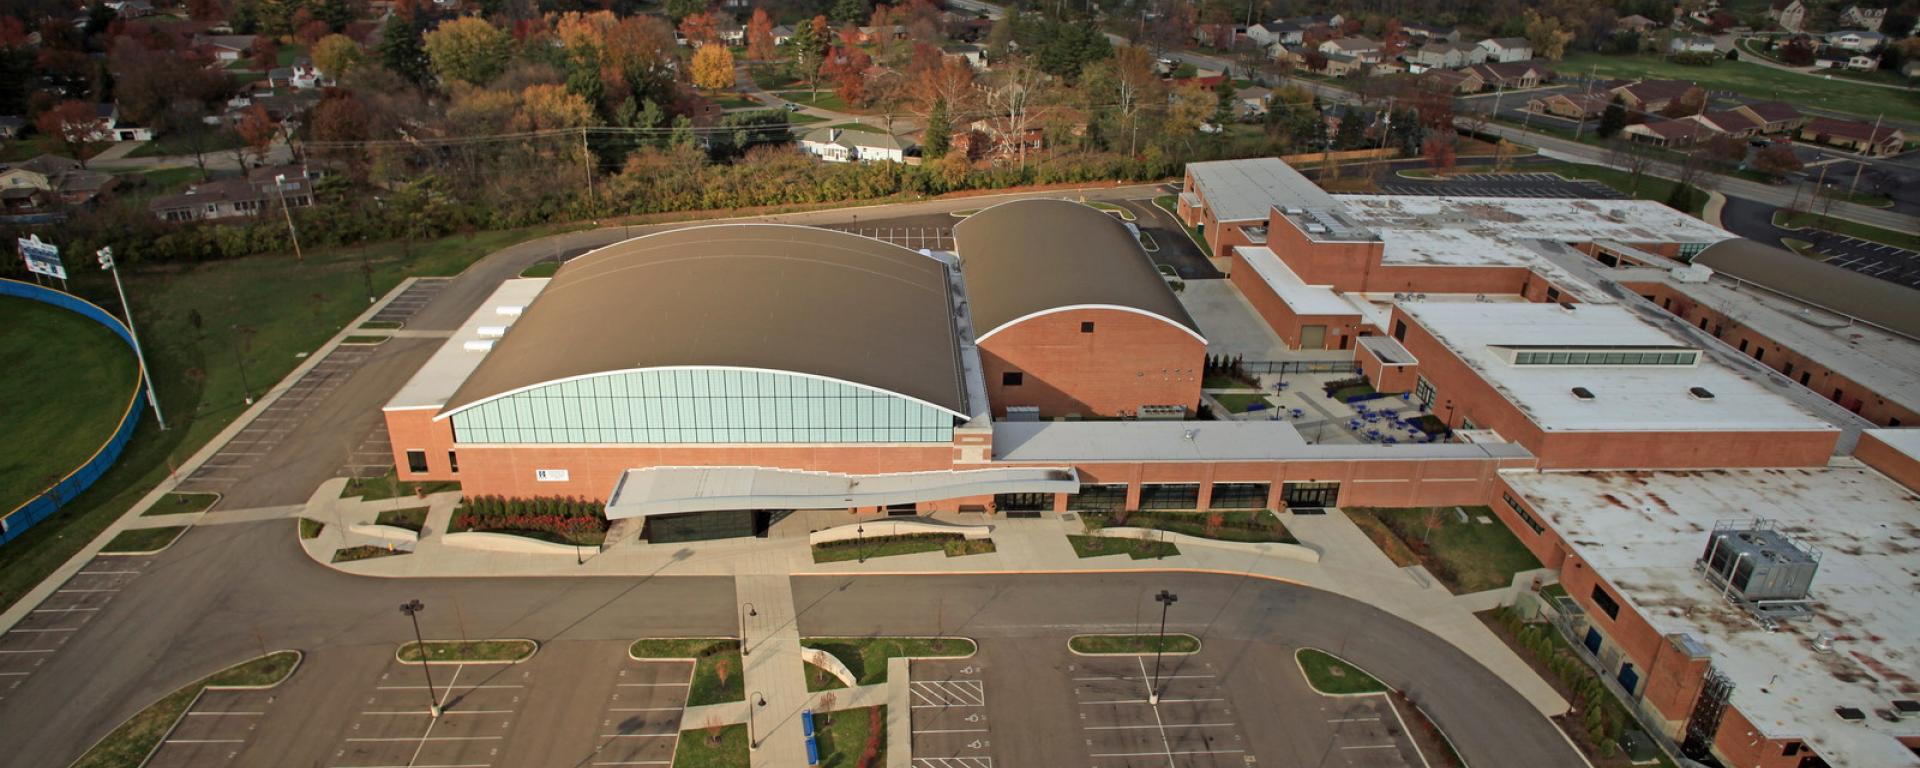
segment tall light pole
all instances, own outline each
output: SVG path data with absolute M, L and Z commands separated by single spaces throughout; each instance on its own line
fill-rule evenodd
M 749 707 L 749 723 L 750 749 L 757 749 L 760 744 L 757 734 L 755 722 L 755 709 L 766 707 L 766 701 L 763 695 L 757 690 L 753 694 L 754 700 Z
M 744 657 L 750 654 L 747 640 L 746 621 L 748 617 L 757 617 L 757 610 L 751 601 L 742 604 L 741 631 L 740 643 L 742 656 Z
M 1164 648 L 1165 628 L 1168 611 L 1171 605 L 1178 601 L 1178 596 L 1164 589 L 1156 595 L 1154 599 L 1162 604 L 1163 609 L 1158 638 L 1155 650 L 1155 665 L 1150 690 L 1149 705 L 1157 705 L 1159 697 L 1159 677 L 1161 669 L 1161 659 Z
M 856 547 L 858 562 L 864 563 L 864 538 L 863 540 L 864 529 L 863 525 L 857 525 L 856 530 Z
M 416 647 L 420 655 L 421 665 L 430 697 L 429 714 L 436 719 L 442 714 L 440 703 L 432 681 L 426 651 L 419 627 L 417 615 L 424 609 L 423 603 L 417 599 L 413 599 L 399 607 L 401 612 L 411 619 L 416 638 Z
M 101 267 L 112 274 L 118 295 L 121 301 L 128 331 L 136 354 L 136 358 L 146 382 L 147 399 L 154 413 L 156 421 L 161 430 L 165 431 L 167 427 L 159 404 L 152 374 L 145 360 L 129 304 L 121 281 L 118 275 L 117 266 L 110 247 L 103 247 L 96 252 Z
M 284 186 L 286 178 L 284 174 L 276 174 L 275 179 L 276 190 L 282 203 L 283 211 L 295 252 L 297 261 L 304 261 L 294 223 L 291 217 L 290 210 L 286 199 Z

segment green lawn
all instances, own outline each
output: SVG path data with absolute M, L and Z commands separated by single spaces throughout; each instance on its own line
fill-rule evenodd
M 733 92 L 721 93 L 703 93 L 704 96 L 721 109 L 758 108 L 765 108 L 764 104 L 741 94 Z
M 169 526 L 165 527 L 131 529 L 122 531 L 106 544 L 101 551 L 109 553 L 140 553 L 156 551 L 168 546 L 186 530 L 186 526 Z
M 817 544 L 811 547 L 815 563 L 850 561 L 916 553 L 944 551 L 950 557 L 986 553 L 995 551 L 991 540 L 968 540 L 959 534 L 931 533 L 887 536 L 869 536 L 852 540 Z
M 1863 239 L 1910 250 L 1920 249 L 1920 235 L 1897 232 L 1815 213 L 1805 212 L 1789 213 L 1785 211 L 1775 211 L 1773 222 L 1776 226 L 1789 229 L 1812 228 Z
M 1556 161 L 1552 162 L 1528 164 L 1525 168 L 1529 172 L 1556 173 L 1569 178 L 1595 180 L 1635 198 L 1663 202 L 1672 194 L 1675 182 L 1648 174 L 1641 174 L 1636 180 L 1631 172 L 1592 165 Z M 1706 192 L 1696 189 L 1691 193 L 1686 212 L 1697 217 L 1703 209 L 1708 196 Z
M 218 494 L 206 493 L 168 493 L 150 508 L 144 512 L 142 516 L 155 516 L 196 513 L 209 509 L 220 498 Z
M 957 637 L 873 637 L 869 638 L 807 638 L 802 640 L 802 646 L 820 649 L 832 654 L 854 674 L 858 685 L 884 684 L 887 680 L 887 660 L 896 657 L 925 658 L 948 658 L 969 656 L 976 652 L 976 645 L 971 639 Z
M 1871 86 L 1837 77 L 1830 80 L 1823 77 L 1786 73 L 1754 63 L 1720 61 L 1709 67 L 1688 66 L 1674 63 L 1657 56 L 1639 55 L 1620 56 L 1570 51 L 1555 69 L 1565 72 L 1595 73 L 1599 78 L 1633 78 L 1637 77 L 1690 80 L 1710 91 L 1734 91 L 1747 98 L 1785 101 L 1804 108 L 1825 109 L 1857 115 L 1869 120 L 1881 114 L 1890 119 L 1920 123 L 1920 94 Z
M 748 768 L 750 759 L 747 729 L 745 723 L 723 726 L 691 723 L 694 727 L 680 732 L 673 758 L 672 768 Z
M 1312 648 L 1303 648 L 1296 652 L 1296 659 L 1310 685 L 1320 693 L 1334 695 L 1380 693 L 1388 690 L 1387 686 L 1358 668 L 1330 654 Z
M 299 518 L 299 537 L 304 540 L 316 538 L 324 529 L 325 523 L 305 517 Z
M 749 73 L 755 85 L 762 89 L 771 91 L 791 87 L 799 83 L 798 79 L 786 72 L 784 67 L 754 66 L 749 69 Z
M 532 238 L 579 227 L 547 226 L 462 235 L 411 244 L 390 240 L 361 248 L 310 249 L 301 263 L 286 254 L 272 254 L 193 265 L 149 269 L 130 262 L 120 268 L 171 430 L 162 432 L 145 419 L 117 465 L 90 490 L 0 550 L 0 609 L 4 609 L 130 508 L 177 467 L 244 410 L 238 346 L 245 346 L 245 376 L 251 392 L 256 395 L 275 383 L 367 307 L 367 292 L 361 268 L 362 253 L 373 267 L 373 290 L 383 294 L 408 276 L 452 276 L 491 251 Z M 118 307 L 111 278 L 94 268 L 70 269 L 72 291 L 104 306 Z
M 520 277 L 527 278 L 543 278 L 555 276 L 562 262 L 544 259 L 526 268 L 520 273 Z
M 856 113 L 861 112 L 860 108 L 851 106 L 834 91 L 829 88 L 823 88 L 814 93 L 803 89 L 777 92 L 775 95 L 783 99 L 806 106 L 830 111 Z
M 141 192 L 154 195 L 167 194 L 182 191 L 188 186 L 201 180 L 202 174 L 197 167 L 175 167 L 158 169 L 141 172 L 139 175 L 143 181 Z
M 242 139 L 233 131 L 210 127 L 157 134 L 154 140 L 144 143 L 129 153 L 127 157 L 193 156 L 194 144 L 197 139 L 201 154 L 211 156 L 231 150 L 242 144 Z M 199 172 L 197 167 L 183 170 L 192 170 L 197 178 Z
M 0 380 L 0 403 L 6 403 L 6 439 L 0 442 L 0 515 L 29 501 L 87 461 L 112 436 L 136 391 L 137 366 L 133 353 L 124 341 L 100 324 L 67 310 L 24 298 L 0 297 L 0 360 L 6 361 Z
M 686 705 L 690 707 L 745 700 L 745 694 L 742 676 L 742 658 L 737 640 L 724 638 L 664 638 L 636 640 L 629 649 L 632 656 L 644 659 L 692 659 L 696 663 Z
M 179 689 L 132 716 L 104 738 L 73 764 L 71 768 L 137 768 L 145 764 L 149 755 L 206 686 L 259 686 L 276 685 L 291 674 L 300 655 L 291 651 L 281 651 L 240 664 Z
M 790 112 L 788 115 L 788 122 L 790 126 L 796 126 L 805 125 L 822 122 L 827 122 L 829 118 Z
M 1156 559 L 1179 555 L 1177 545 L 1155 539 L 1149 540 L 1127 537 L 1104 537 L 1069 535 L 1068 539 L 1078 557 L 1083 558 L 1126 553 L 1132 559 Z
M 1466 507 L 1468 521 L 1460 522 L 1450 507 L 1442 507 L 1432 519 L 1437 525 L 1428 531 L 1428 508 L 1395 509 L 1350 508 L 1345 511 L 1350 519 L 1373 518 L 1379 526 L 1361 525 L 1379 543 L 1378 532 L 1382 530 L 1392 534 L 1424 566 L 1456 594 L 1465 594 L 1508 586 L 1517 572 L 1539 568 L 1539 562 L 1487 507 Z M 1479 523 L 1479 517 L 1492 518 L 1490 523 Z
M 876 745 L 875 758 L 867 766 L 886 766 L 885 706 L 877 706 L 815 714 L 820 758 L 818 768 L 855 768 L 863 764 L 860 758 L 871 740 Z
M 1129 527 L 1153 529 L 1218 540 L 1257 543 L 1292 543 L 1296 542 L 1276 515 L 1267 510 L 1247 510 L 1170 511 L 1166 510 L 1126 512 L 1124 516 L 1112 511 L 1080 510 L 1083 523 L 1089 531 L 1107 527 Z
M 1259 389 L 1258 383 L 1239 378 L 1227 372 L 1207 373 L 1203 379 L 1203 387 L 1207 389 Z
M 1215 400 L 1232 413 L 1244 413 L 1254 404 L 1271 404 L 1264 394 L 1252 393 L 1227 393 L 1212 395 Z
M 389 469 L 385 476 L 378 478 L 351 478 L 343 490 L 340 498 L 359 496 L 365 501 L 380 500 L 434 493 L 457 490 L 461 487 L 457 481 L 434 481 L 408 482 L 398 481 L 396 469 Z
M 507 640 L 453 641 L 426 641 L 426 660 L 436 662 L 507 662 L 524 660 L 532 656 L 537 649 L 537 645 L 531 640 L 512 639 Z M 409 642 L 399 648 L 398 657 L 402 662 L 417 662 L 421 660 L 421 647 L 419 643 Z
M 1069 639 L 1069 649 L 1082 654 L 1149 654 L 1158 652 L 1171 653 L 1197 653 L 1200 647 L 1199 638 L 1186 634 L 1176 633 L 1163 636 L 1139 634 L 1129 635 L 1112 635 L 1098 634 L 1076 635 Z
M 379 546 L 367 545 L 347 547 L 336 550 L 331 559 L 332 563 L 350 562 L 384 557 L 410 554 L 410 551 Z
M 376 524 L 403 528 L 417 532 L 421 531 L 424 526 L 424 522 L 429 510 L 429 507 L 414 507 L 379 512 L 376 517 Z
M 883 127 L 869 125 L 862 123 L 850 123 L 840 123 L 825 127 L 832 129 L 838 129 L 844 131 L 862 132 L 867 133 L 882 134 L 886 133 Z

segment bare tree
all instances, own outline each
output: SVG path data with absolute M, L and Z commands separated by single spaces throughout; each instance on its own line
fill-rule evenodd
M 985 98 L 987 110 L 995 122 L 1004 121 L 999 132 L 1000 152 L 1016 155 L 1021 169 L 1025 166 L 1028 145 L 1027 134 L 1044 112 L 1044 90 L 1045 76 L 1024 58 L 1015 58 L 1009 60 L 999 68 L 994 82 L 986 89 Z

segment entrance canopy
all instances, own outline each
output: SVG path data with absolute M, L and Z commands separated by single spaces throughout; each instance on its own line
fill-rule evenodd
M 860 475 L 757 467 L 657 467 L 624 471 L 606 506 L 608 519 L 641 518 L 658 515 L 723 510 L 788 509 L 834 509 L 881 506 L 1010 493 L 1078 493 L 1080 481 L 1072 468 L 1021 467 Z

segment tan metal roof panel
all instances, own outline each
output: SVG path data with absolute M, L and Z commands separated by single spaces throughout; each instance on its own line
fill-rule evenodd
M 718 366 L 791 372 L 834 379 L 903 395 L 960 414 L 966 413 L 946 264 L 918 252 L 844 232 L 790 225 L 732 224 L 681 229 L 632 239 L 594 251 L 567 263 L 447 403 L 443 416 L 464 406 L 552 381 L 613 371 L 665 367 Z
M 1744 238 L 1735 238 L 1716 243 L 1700 252 L 1693 260 L 1718 272 L 1824 309 L 1856 318 L 1911 338 L 1920 338 L 1920 293 L 1898 284 L 1803 257 L 1789 251 Z

